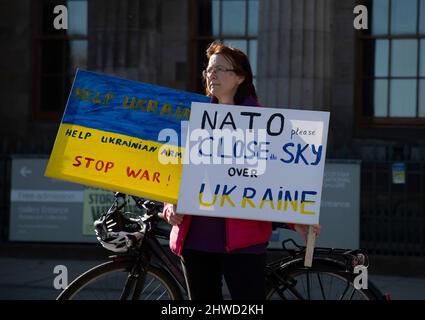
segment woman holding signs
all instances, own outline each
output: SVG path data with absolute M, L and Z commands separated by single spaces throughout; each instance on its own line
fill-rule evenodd
M 265 299 L 265 281 L 266 247 L 272 232 L 272 222 L 247 220 L 231 218 L 222 218 L 186 215 L 182 215 L 176 212 L 176 207 L 171 204 L 164 204 L 164 218 L 173 226 L 170 235 L 170 248 L 181 258 L 191 299 L 222 300 L 222 276 L 224 276 L 233 300 L 252 299 Z M 258 102 L 251 68 L 248 58 L 241 50 L 227 46 L 218 42 L 213 42 L 207 49 L 208 66 L 203 72 L 206 94 L 211 97 L 211 103 L 252 106 L 260 106 Z M 308 225 L 294 225 L 284 224 L 284 227 L 297 231 L 306 239 Z M 320 232 L 320 225 L 315 225 L 314 230 L 317 236 Z

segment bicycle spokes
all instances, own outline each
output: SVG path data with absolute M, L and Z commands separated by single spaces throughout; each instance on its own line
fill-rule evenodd
M 276 288 L 270 299 L 295 300 L 360 300 L 367 299 L 367 296 L 360 290 L 356 290 L 351 281 L 345 277 L 341 276 L 336 273 L 305 270 L 293 276 L 292 285 L 288 285 L 288 279 L 284 279 L 287 283 Z

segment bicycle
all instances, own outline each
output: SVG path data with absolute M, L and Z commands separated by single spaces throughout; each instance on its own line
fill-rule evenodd
M 161 229 L 158 225 L 162 218 L 162 203 L 131 196 L 137 207 L 143 210 L 145 214 L 132 217 L 130 213 L 125 214 L 121 211 L 127 203 L 125 194 L 115 192 L 115 200 L 110 209 L 95 223 L 98 239 L 104 247 L 118 253 L 109 257 L 109 261 L 96 266 L 80 275 L 63 290 L 57 298 L 58 300 L 79 299 L 121 299 L 144 300 L 155 299 L 180 300 L 188 296 L 184 275 L 174 254 L 162 247 L 159 239 L 169 240 L 169 230 Z M 305 252 L 305 248 L 296 244 L 291 238 L 282 242 L 282 256 L 266 264 L 267 299 L 298 300 L 314 299 L 345 300 L 380 300 L 385 298 L 370 280 L 367 289 L 357 289 L 354 285 L 354 268 L 368 263 L 367 254 L 360 250 L 355 250 L 324 248 L 315 248 L 312 267 L 308 268 L 303 265 Z

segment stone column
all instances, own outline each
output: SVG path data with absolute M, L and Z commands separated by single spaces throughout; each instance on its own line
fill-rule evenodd
M 261 102 L 266 106 L 275 107 L 324 110 L 328 110 L 330 103 L 330 81 L 332 70 L 331 64 L 332 52 L 332 41 L 331 26 L 333 15 L 333 0 L 269 0 L 260 2 L 258 54 L 258 91 Z
M 160 55 L 160 11 L 161 1 L 121 0 L 91 0 L 89 6 L 88 35 L 89 39 L 88 54 L 88 69 L 95 71 L 122 76 L 126 78 L 152 83 L 156 83 L 159 77 Z

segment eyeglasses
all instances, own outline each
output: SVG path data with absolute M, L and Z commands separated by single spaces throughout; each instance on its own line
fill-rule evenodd
M 235 69 L 231 69 L 225 68 L 221 66 L 216 66 L 218 67 L 211 67 L 205 70 L 203 70 L 203 73 L 202 73 L 204 77 L 208 77 L 211 76 L 211 75 L 214 71 L 216 75 L 220 74 L 224 72 L 228 72 L 231 71 L 235 72 Z

